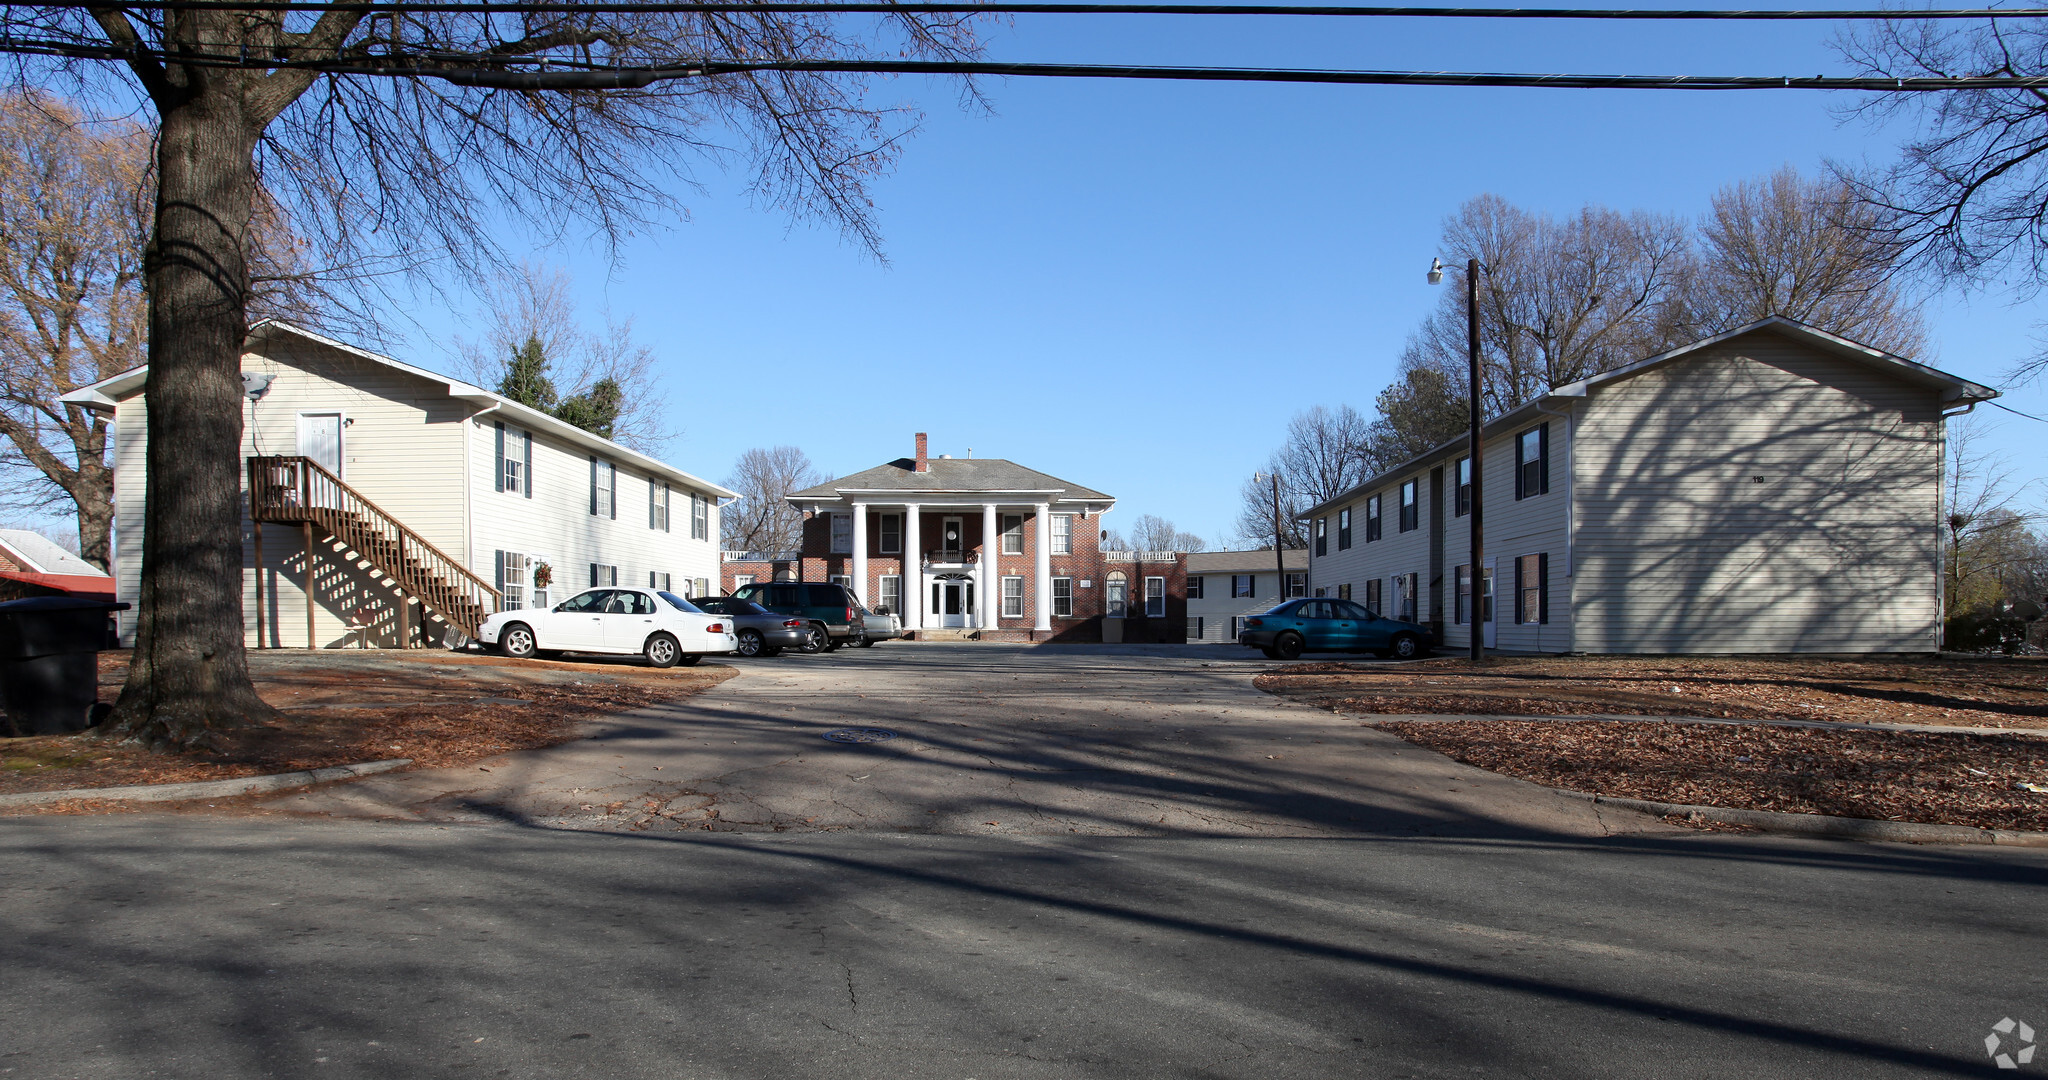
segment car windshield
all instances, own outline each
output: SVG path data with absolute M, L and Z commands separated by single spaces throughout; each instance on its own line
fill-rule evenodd
M 670 605 L 681 611 L 700 614 L 705 613 L 689 601 L 670 592 L 661 591 L 657 594 Z
M 1266 615 L 1281 616 L 1292 614 L 1303 601 L 1297 600 L 1290 600 L 1261 613 Z

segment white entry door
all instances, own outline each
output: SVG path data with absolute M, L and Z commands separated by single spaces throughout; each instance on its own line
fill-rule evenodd
M 329 413 L 301 413 L 297 419 L 297 438 L 299 455 L 310 459 L 338 477 L 342 475 L 342 453 L 343 419 L 339 412 Z
M 1496 560 L 1488 557 L 1483 566 L 1483 597 L 1480 610 L 1484 613 L 1483 632 L 1483 645 L 1487 648 L 1495 648 L 1497 636 L 1497 608 L 1495 594 L 1495 574 Z
M 941 579 L 933 582 L 932 587 L 931 614 L 935 625 L 942 628 L 965 628 L 971 626 L 971 614 L 974 595 L 972 581 L 953 579 Z

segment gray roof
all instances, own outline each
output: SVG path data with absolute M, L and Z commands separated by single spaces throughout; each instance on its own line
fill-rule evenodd
M 928 472 L 916 473 L 914 458 L 900 458 L 888 463 L 789 495 L 791 500 L 840 498 L 843 491 L 864 490 L 943 493 L 987 491 L 996 492 L 1025 491 L 1046 491 L 1063 500 L 1114 502 L 1114 497 L 1002 459 L 928 458 Z
M 40 534 L 28 530 L 0 529 L 0 543 L 29 564 L 28 571 L 49 574 L 108 577 L 107 573 Z
M 1255 550 L 1190 553 L 1186 555 L 1186 574 L 1272 571 L 1275 561 L 1272 549 Z M 1308 553 L 1306 549 L 1292 549 L 1284 552 L 1284 564 L 1289 571 L 1306 571 L 1308 564 Z

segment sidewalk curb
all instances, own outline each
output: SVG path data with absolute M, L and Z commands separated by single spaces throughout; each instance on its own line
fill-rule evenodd
M 220 781 L 178 783 L 97 788 L 81 788 L 0 795 L 0 808 L 39 805 L 79 799 L 137 802 L 164 802 L 203 798 L 218 798 L 267 793 L 331 781 L 351 779 L 391 771 L 412 764 L 412 759 L 388 759 L 379 761 L 327 767 L 317 769 Z
M 1714 823 L 1748 826 L 1775 833 L 1853 839 L 1877 842 L 1967 844 L 2025 847 L 2048 847 L 2048 832 L 2011 831 L 1952 825 L 1898 822 L 1881 820 L 1668 803 L 1599 795 L 1553 788 L 1559 795 L 1640 812 L 1659 817 L 1681 816 Z

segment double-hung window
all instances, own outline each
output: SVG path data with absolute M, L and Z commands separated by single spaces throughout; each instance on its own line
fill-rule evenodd
M 1203 599 L 1203 578 L 1199 576 L 1191 576 L 1186 579 L 1186 594 L 1189 599 Z
M 1024 578 L 1020 576 L 1004 576 L 1001 580 L 1001 618 L 1022 618 L 1024 613 L 1023 603 L 1024 599 Z
M 1349 549 L 1352 543 L 1352 511 L 1350 507 L 1341 508 L 1338 514 L 1337 545 L 1339 551 Z M 1372 500 L 1368 500 L 1368 539 L 1370 539 L 1370 521 L 1371 507 L 1376 504 Z
M 849 513 L 832 513 L 830 523 L 830 551 L 835 554 L 851 554 L 853 549 L 853 516 Z
M 1232 587 L 1231 594 L 1232 598 L 1256 598 L 1255 587 L 1256 575 L 1246 575 L 1232 575 Z
M 590 566 L 590 579 L 589 583 L 591 587 L 608 586 L 618 586 L 618 569 L 617 565 L 593 563 Z
M 503 422 L 494 422 L 496 453 L 496 490 L 522 495 L 527 498 L 533 498 L 533 440 L 530 432 L 507 428 Z
M 1338 585 L 1337 592 L 1338 599 L 1350 600 L 1352 596 L 1352 586 L 1348 583 Z
M 1366 542 L 1375 542 L 1381 540 L 1383 533 L 1383 495 L 1375 494 L 1367 499 L 1366 524 Z
M 1544 423 L 1521 433 L 1516 437 L 1516 499 L 1519 500 L 1546 493 L 1548 489 L 1548 424 Z
M 1328 521 L 1327 517 L 1320 517 L 1315 520 L 1314 529 L 1314 554 L 1319 557 L 1328 555 L 1328 538 L 1327 531 Z
M 1454 516 L 1464 516 L 1470 513 L 1472 494 L 1471 461 L 1469 457 L 1463 457 L 1458 459 L 1454 467 L 1455 483 Z
M 1470 614 L 1472 610 L 1472 568 L 1468 563 L 1455 567 L 1455 582 L 1453 616 L 1454 624 L 1463 625 L 1470 621 Z
M 661 591 L 672 591 L 672 581 L 671 574 L 663 572 L 650 571 L 649 580 L 649 588 Z
M 1145 595 L 1145 610 L 1147 617 L 1156 618 L 1165 616 L 1165 577 L 1148 576 L 1144 579 Z
M 1516 623 L 1521 624 L 1538 624 L 1548 622 L 1547 599 L 1547 552 L 1521 556 L 1516 561 Z
M 590 490 L 589 511 L 592 516 L 616 518 L 616 468 L 612 463 L 590 456 Z
M 651 530 L 670 532 L 670 489 L 667 484 L 649 477 L 649 503 L 650 507 L 649 524 Z
M 710 540 L 709 512 L 712 502 L 710 497 L 693 494 L 691 506 L 691 540 Z
M 1201 616 L 1187 617 L 1185 635 L 1188 640 L 1199 641 L 1204 639 L 1204 620 Z
M 1068 555 L 1073 553 L 1072 538 L 1073 514 L 1053 514 L 1051 518 L 1051 554 Z
M 1365 585 L 1365 605 L 1368 611 L 1376 615 L 1381 614 L 1383 610 L 1382 580 L 1378 578 L 1368 579 Z
M 1307 596 L 1307 575 L 1303 573 L 1287 573 L 1283 598 L 1298 598 Z
M 902 553 L 903 518 L 901 514 L 890 513 L 879 515 L 878 538 L 878 554 L 898 555 Z
M 1001 554 L 1021 555 L 1024 550 L 1023 515 L 1003 515 L 1001 519 Z
M 498 586 L 501 596 L 501 610 L 512 610 L 526 607 L 526 587 L 530 572 L 530 556 L 524 553 L 499 550 L 497 554 L 498 570 Z
M 1074 612 L 1073 597 L 1073 579 L 1069 577 L 1056 577 L 1051 579 L 1052 591 L 1052 615 L 1059 617 L 1072 617 Z
M 1399 490 L 1399 532 L 1413 531 L 1419 527 L 1419 479 L 1411 479 L 1402 483 Z
M 884 575 L 879 578 L 879 588 L 880 606 L 886 611 L 892 613 L 901 613 L 901 586 L 902 578 L 898 575 Z

